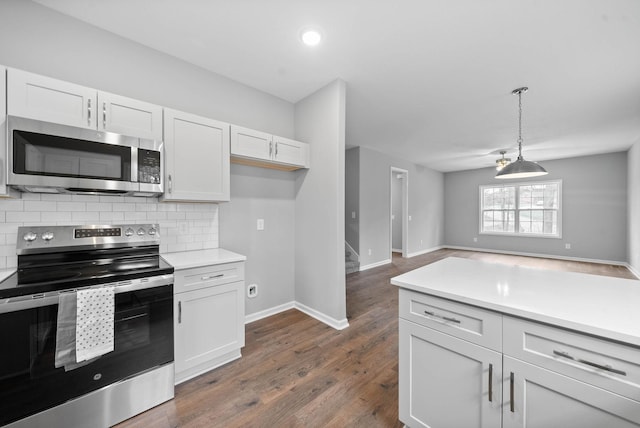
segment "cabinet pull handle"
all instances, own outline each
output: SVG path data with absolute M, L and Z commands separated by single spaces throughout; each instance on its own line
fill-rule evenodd
M 106 102 L 103 102 L 103 129 L 106 130 L 107 119 L 106 118 Z
M 271 157 L 273 152 L 273 142 L 269 142 L 269 157 Z
M 553 350 L 553 354 L 574 361 L 600 369 L 625 376 L 628 374 L 624 371 L 610 367 L 612 366 L 600 364 L 586 360 L 580 359 L 581 358 L 576 358 L 572 356 L 566 352 L 561 351 Z
M 514 374 L 512 371 L 510 374 L 510 412 L 514 413 L 515 412 L 514 405 Z
M 438 315 L 433 312 L 427 311 L 425 309 L 424 313 L 428 315 L 436 318 L 440 318 L 447 321 L 453 322 L 459 324 L 461 323 L 461 321 L 455 318 Z
M 181 316 L 182 312 L 181 301 L 179 301 L 178 304 L 178 322 L 180 325 L 181 321 Z
M 168 176 L 168 192 L 171 193 L 172 193 L 172 176 L 170 173 Z
M 488 383 L 488 398 L 489 402 L 493 402 L 492 397 L 493 393 L 492 389 L 493 389 L 492 385 L 493 371 L 493 366 L 490 362 L 489 366 Z
M 87 101 L 87 110 L 88 114 L 87 119 L 89 127 L 91 124 L 91 113 L 92 115 L 91 106 L 91 101 L 90 97 Z
M 224 273 L 215 275 L 207 276 L 202 276 L 201 279 L 203 281 L 211 279 L 214 279 L 224 277 Z
M 278 153 L 278 142 L 276 142 L 275 145 L 275 153 L 274 157 L 277 157 Z

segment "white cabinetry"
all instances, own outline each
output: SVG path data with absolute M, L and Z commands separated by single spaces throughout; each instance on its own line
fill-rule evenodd
M 509 316 L 496 312 L 400 288 L 399 311 L 400 315 L 399 388 L 401 421 L 410 427 L 497 427 L 512 428 L 583 427 L 587 426 L 617 428 L 640 427 L 640 349 L 604 339 Z
M 244 262 L 236 262 L 202 267 L 179 270 L 175 272 L 174 298 L 175 358 L 176 384 L 182 382 L 242 356 L 241 349 L 244 345 Z
M 77 127 L 117 133 L 137 137 L 162 141 L 162 107 L 156 105 L 63 81 L 15 69 L 9 69 L 7 84 L 7 109 L 9 115 L 17 116 Z
M 10 196 L 11 191 L 6 185 L 7 170 L 8 165 L 6 157 L 7 155 L 7 142 L 6 103 L 3 101 L 6 100 L 6 68 L 0 65 L 0 100 L 3 100 L 0 103 L 0 197 Z
M 230 201 L 230 166 L 229 143 L 229 124 L 191 114 L 165 108 L 164 127 L 164 139 L 166 159 L 165 166 L 165 192 L 161 200 L 170 201 Z
M 289 171 L 302 168 L 309 168 L 309 145 L 305 143 L 272 135 L 259 131 L 232 125 L 231 128 L 231 153 L 233 162 L 241 164 L 285 170 Z

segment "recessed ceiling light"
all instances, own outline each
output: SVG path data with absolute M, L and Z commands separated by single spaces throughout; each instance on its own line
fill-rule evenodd
M 301 35 L 301 39 L 304 44 L 308 46 L 315 46 L 320 43 L 322 39 L 322 35 L 320 31 L 316 29 L 307 28 L 307 29 L 302 30 Z

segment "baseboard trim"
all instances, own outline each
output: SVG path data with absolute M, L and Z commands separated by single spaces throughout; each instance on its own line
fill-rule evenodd
M 251 314 L 245 315 L 245 325 L 255 321 L 283 312 L 287 310 L 296 308 L 296 301 L 291 301 L 286 303 L 279 305 L 257 312 Z
M 362 271 L 381 266 L 387 264 L 391 263 L 391 259 L 387 259 L 385 260 L 366 265 L 362 266 L 360 266 L 359 271 Z
M 337 330 L 343 330 L 349 326 L 347 319 L 338 320 L 323 313 L 301 303 L 295 301 L 295 308 L 304 313 L 316 319 L 333 328 Z
M 347 319 L 338 320 L 296 301 L 291 301 L 286 303 L 254 313 L 245 316 L 245 324 L 247 324 L 285 311 L 291 309 L 295 309 L 308 315 L 337 330 L 343 330 L 349 326 Z
M 636 276 L 636 278 L 640 279 L 640 272 L 637 271 L 634 267 L 627 263 L 626 266 L 629 271 L 634 275 Z
M 545 258 L 561 260 L 595 263 L 606 264 L 628 267 L 628 263 L 619 261 L 595 259 L 575 257 L 555 255 L 540 253 L 534 253 L 511 251 L 490 249 L 470 247 L 456 246 L 445 245 L 442 248 L 458 250 L 464 250 L 502 254 L 523 256 Z
M 431 252 L 436 251 L 447 247 L 441 246 L 438 246 L 430 248 L 424 250 L 416 251 L 418 252 L 408 253 L 407 257 L 410 258 L 421 255 Z

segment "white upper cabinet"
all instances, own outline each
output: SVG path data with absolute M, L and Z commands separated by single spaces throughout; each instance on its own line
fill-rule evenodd
M 7 143 L 6 138 L 6 102 L 0 102 L 0 197 L 9 196 L 6 184 L 7 171 L 6 170 L 7 166 L 6 157 L 7 152 L 6 147 Z M 0 66 L 0 100 L 6 100 L 6 69 L 4 66 Z
M 97 111 L 97 91 L 90 88 L 15 69 L 8 69 L 7 86 L 8 90 L 7 97 L 8 114 L 33 119 L 66 125 L 92 129 L 96 129 L 97 125 L 96 119 Z
M 309 144 L 273 135 L 258 131 L 233 125 L 231 127 L 231 151 L 232 159 L 234 163 L 278 169 L 290 171 L 301 168 L 309 168 Z
M 229 143 L 229 124 L 198 116 L 170 109 L 164 109 L 164 115 L 165 175 L 165 192 L 161 200 L 170 201 L 230 201 L 230 166 Z
M 36 74 L 9 68 L 7 86 L 8 90 L 7 99 L 8 115 L 17 116 L 88 129 L 94 129 L 143 138 L 162 140 L 162 107 L 144 102 Z
M 98 129 L 102 131 L 107 131 L 125 135 L 135 136 L 159 141 L 162 140 L 162 107 L 141 101 L 117 95 L 99 91 L 98 94 L 98 107 L 100 113 L 98 123 Z

